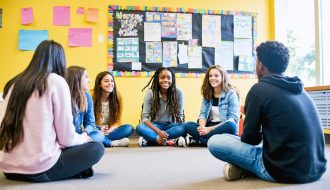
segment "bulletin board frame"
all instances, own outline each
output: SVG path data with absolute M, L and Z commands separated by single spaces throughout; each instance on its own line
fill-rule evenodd
M 252 57 L 255 57 L 255 43 L 257 40 L 257 13 L 253 12 L 233 11 L 215 10 L 211 10 L 187 8 L 158 7 L 140 6 L 131 6 L 109 5 L 108 10 L 108 70 L 112 72 L 117 77 L 148 77 L 153 75 L 157 67 L 162 66 L 163 63 L 156 64 L 152 63 L 145 63 L 146 57 L 143 58 L 141 64 L 141 70 L 130 70 L 127 65 L 133 62 L 139 62 L 141 57 L 143 57 L 146 50 L 146 45 L 144 44 L 141 53 L 139 49 L 140 58 L 136 59 L 128 60 L 127 63 L 120 63 L 116 61 L 124 62 L 127 60 L 120 59 L 116 57 L 119 46 L 121 48 L 118 44 L 121 40 L 118 35 L 119 31 L 118 27 L 118 23 L 116 19 L 116 13 L 121 12 L 125 13 L 140 14 L 148 12 L 159 13 L 183 13 L 192 14 L 196 19 L 204 15 L 219 15 L 223 18 L 229 18 L 237 15 L 246 16 L 250 16 L 252 20 L 252 25 L 251 29 L 252 37 L 251 36 L 252 44 Z M 183 67 L 179 68 L 173 67 L 176 72 L 176 77 L 189 78 L 197 78 L 204 77 L 207 68 L 212 65 L 212 60 L 207 60 L 210 56 L 206 53 L 210 52 L 209 48 L 205 48 L 206 50 L 202 52 L 203 56 L 203 65 L 201 69 L 192 69 Z M 233 56 L 233 70 L 227 70 L 231 78 L 256 78 L 254 71 L 242 71 L 238 70 L 239 56 Z M 223 19 L 221 27 L 227 27 L 233 31 L 233 23 L 223 23 Z M 178 44 L 186 44 L 189 42 L 183 42 L 178 40 Z M 132 44 L 137 44 L 136 40 L 132 38 Z M 171 41 L 162 38 L 161 42 Z M 138 41 L 138 44 L 144 43 L 143 41 Z M 140 27 L 139 31 L 143 31 Z

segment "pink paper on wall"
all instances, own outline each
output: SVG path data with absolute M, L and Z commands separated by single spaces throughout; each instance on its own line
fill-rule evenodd
M 85 11 L 86 10 L 82 7 L 78 7 L 76 11 L 76 14 L 84 15 Z
M 89 47 L 93 46 L 92 45 L 92 28 L 69 28 L 68 31 L 68 45 L 71 46 Z
M 70 6 L 54 6 L 53 9 L 53 25 L 66 26 L 70 26 Z
M 22 8 L 21 11 L 21 24 L 29 24 L 33 23 L 34 20 L 33 11 L 32 7 L 27 7 L 29 8 Z
M 87 20 L 89 22 L 98 22 L 98 9 L 94 8 L 88 8 L 87 13 L 86 21 Z

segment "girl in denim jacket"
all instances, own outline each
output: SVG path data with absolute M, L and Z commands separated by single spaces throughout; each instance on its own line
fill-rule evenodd
M 96 76 L 94 89 L 93 96 L 94 106 L 94 111 L 97 125 L 105 136 L 111 141 L 111 146 L 115 147 L 119 146 L 122 147 L 126 147 L 129 145 L 129 141 L 128 137 L 132 134 L 133 130 L 133 126 L 129 124 L 121 124 L 121 118 L 122 114 L 123 104 L 122 98 L 118 90 L 112 73 L 107 71 L 103 71 Z
M 210 137 L 216 134 L 220 134 L 224 133 L 235 134 L 237 133 L 237 126 L 239 118 L 240 113 L 240 109 L 239 100 L 238 94 L 235 88 L 230 82 L 227 72 L 222 68 L 218 65 L 214 65 L 208 69 L 206 73 L 204 78 L 203 83 L 201 90 L 203 97 L 198 123 L 192 122 L 188 122 L 185 124 L 185 128 L 192 137 L 187 137 L 186 141 L 188 145 L 207 145 L 207 142 Z
M 142 123 L 137 126 L 136 129 L 137 133 L 141 136 L 139 139 L 139 146 L 156 145 L 169 145 L 186 146 L 185 139 L 182 137 L 186 135 L 183 120 L 184 120 L 183 107 L 183 94 L 181 90 L 176 87 L 175 73 L 171 68 L 161 67 L 156 70 L 154 75 L 146 86 L 142 90 L 142 91 L 151 84 L 151 88 L 147 91 L 144 99 L 142 115 Z M 169 139 L 177 139 L 174 141 Z
M 93 140 L 91 141 L 99 142 L 103 143 L 106 147 L 110 147 L 110 142 L 104 135 L 95 125 L 95 119 L 94 115 L 93 102 L 91 97 L 89 93 L 87 92 L 89 87 L 90 80 L 85 68 L 78 66 L 70 66 L 67 70 L 67 82 L 69 86 L 71 94 L 71 99 L 73 119 L 73 123 L 75 127 L 75 131 L 80 134 L 85 133 Z

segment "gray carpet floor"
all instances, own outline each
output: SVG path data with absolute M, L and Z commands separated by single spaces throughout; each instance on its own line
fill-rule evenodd
M 231 182 L 227 181 L 223 178 L 222 170 L 224 162 L 217 160 L 208 152 L 207 148 L 197 147 L 182 148 L 174 147 L 147 147 L 141 148 L 137 147 L 136 140 L 132 139 L 129 148 L 108 148 L 100 162 L 94 166 L 95 176 L 88 179 L 75 179 L 56 182 L 44 183 L 32 183 L 11 181 L 4 178 L 3 174 L 0 174 L 0 190 L 65 190 L 147 190 L 151 189 L 164 190 L 210 190 L 214 189 L 229 190 L 250 189 L 267 190 L 330 190 L 330 170 L 328 170 L 319 181 L 307 184 L 285 184 L 265 182 L 254 177 L 250 177 Z M 326 148 L 327 159 L 330 160 L 330 144 Z

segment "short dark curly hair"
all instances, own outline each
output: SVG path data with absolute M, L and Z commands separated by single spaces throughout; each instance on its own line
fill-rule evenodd
M 280 74 L 281 73 L 285 72 L 289 63 L 289 61 L 290 57 L 288 48 L 283 45 L 282 43 L 275 41 L 267 41 L 262 43 L 257 47 L 256 52 L 257 52 L 257 56 L 262 65 L 266 66 L 267 69 L 272 73 Z

